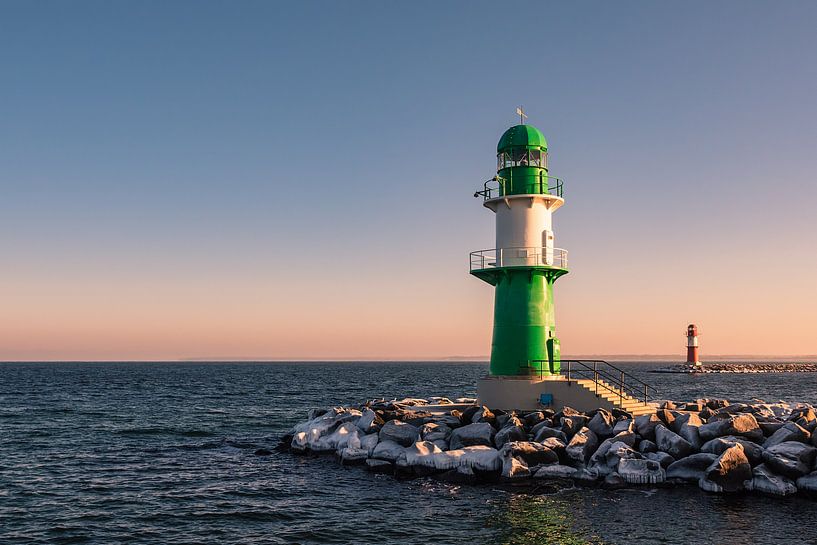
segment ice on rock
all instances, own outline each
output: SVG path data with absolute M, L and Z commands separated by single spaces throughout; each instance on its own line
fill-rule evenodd
M 746 486 L 747 490 L 751 490 L 768 494 L 779 496 L 785 496 L 793 494 L 797 492 L 797 488 L 792 480 L 782 476 L 774 474 L 765 464 L 761 464 L 753 469 L 751 480 L 747 481 Z
M 351 422 L 345 422 L 329 435 L 320 435 L 314 430 L 310 430 L 307 434 L 307 440 L 308 448 L 315 452 L 325 452 L 338 451 L 343 448 L 350 446 L 354 448 L 360 448 L 360 442 L 359 436 L 360 432 L 355 423 Z
M 377 433 L 372 433 L 360 437 L 360 448 L 365 449 L 370 456 L 377 445 L 379 441 L 379 437 Z
M 573 478 L 577 471 L 574 467 L 556 464 L 540 467 L 533 476 L 538 479 L 542 478 Z
M 378 443 L 372 451 L 371 458 L 389 461 L 390 462 L 395 462 L 405 451 L 405 447 L 391 440 L 383 440 Z
M 312 434 L 318 437 L 330 432 L 333 428 L 340 424 L 350 421 L 357 421 L 361 415 L 361 411 L 354 409 L 343 409 L 335 408 L 328 412 L 306 422 L 296 425 L 293 429 L 293 433 L 306 432 Z
M 369 453 L 367 449 L 351 447 L 342 448 L 339 453 L 341 459 L 341 463 L 345 465 L 360 464 L 365 463 Z
M 665 481 L 666 476 L 665 471 L 657 461 L 633 458 L 621 458 L 618 464 L 617 471 L 626 482 L 633 484 L 657 484 Z

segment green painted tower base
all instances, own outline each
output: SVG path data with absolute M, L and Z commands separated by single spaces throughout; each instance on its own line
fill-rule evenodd
M 553 285 L 556 279 L 568 271 L 561 269 L 549 269 L 542 267 L 513 267 L 492 270 L 491 279 L 483 278 L 495 286 L 494 321 L 490 368 L 490 374 L 497 376 L 535 375 L 540 376 L 559 375 L 559 342 L 555 335 Z

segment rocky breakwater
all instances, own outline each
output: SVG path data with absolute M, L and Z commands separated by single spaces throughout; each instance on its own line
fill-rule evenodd
M 664 402 L 655 412 L 636 417 L 624 411 L 599 409 L 584 414 L 568 407 L 558 411 L 508 412 L 472 405 L 445 411 L 446 398 L 436 398 L 432 407 L 427 400 L 372 401 L 357 406 L 315 410 L 282 439 L 281 449 L 298 455 L 331 454 L 345 465 L 361 464 L 372 472 L 392 474 L 402 479 L 429 476 L 445 481 L 463 483 L 493 482 L 534 483 L 557 479 L 614 489 L 638 485 L 667 486 L 690 483 L 712 493 L 754 492 L 782 496 L 799 493 L 817 493 L 817 415 L 811 405 L 749 404 L 706 399 L 685 403 Z
M 717 362 L 705 363 L 700 367 L 694 367 L 687 364 L 679 364 L 650 370 L 649 372 L 660 373 L 701 374 L 714 373 L 760 374 L 767 373 L 810 373 L 817 372 L 817 363 L 763 363 L 759 362 L 751 363 Z

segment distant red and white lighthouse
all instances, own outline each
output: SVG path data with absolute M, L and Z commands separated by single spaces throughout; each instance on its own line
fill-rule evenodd
M 696 324 L 689 324 L 687 330 L 687 365 L 694 368 L 700 368 L 701 364 L 699 359 L 698 348 L 698 330 Z

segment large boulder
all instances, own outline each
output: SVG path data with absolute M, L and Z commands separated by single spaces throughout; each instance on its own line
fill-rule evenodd
M 797 424 L 808 431 L 809 433 L 813 433 L 817 427 L 817 414 L 811 405 L 806 407 L 803 407 L 793 410 L 788 419 L 789 420 Z
M 426 441 L 447 440 L 453 430 L 448 425 L 437 422 L 431 422 L 423 425 L 420 429 L 421 438 Z
M 491 446 L 495 431 L 493 427 L 486 422 L 465 425 L 452 431 L 449 441 L 451 450 L 457 450 L 463 447 L 480 445 Z
M 349 447 L 340 448 L 339 454 L 341 465 L 357 465 L 365 463 L 369 454 L 368 450 L 363 448 Z
M 655 442 L 645 439 L 643 439 L 638 443 L 637 450 L 643 454 L 653 452 L 657 452 L 658 448 Z
M 655 484 L 664 482 L 666 475 L 664 470 L 659 463 L 651 460 L 631 458 L 621 458 L 617 467 L 617 472 L 627 483 L 636 484 Z
M 374 459 L 384 460 L 393 463 L 405 453 L 405 447 L 391 440 L 385 440 L 379 442 L 374 448 L 370 457 Z
M 673 432 L 663 425 L 659 425 L 655 427 L 656 443 L 659 450 L 667 453 L 676 459 L 684 458 L 693 452 L 694 446 L 677 434 Z
M 587 427 L 584 427 L 574 435 L 568 444 L 566 450 L 567 457 L 579 464 L 584 464 L 596 450 L 598 446 L 598 439 L 595 433 Z
M 429 469 L 444 469 L 439 467 L 437 462 L 438 454 L 445 454 L 435 444 L 429 441 L 418 441 L 410 446 L 405 448 L 404 455 L 397 460 L 397 465 L 403 465 L 414 468 L 423 467 Z M 424 473 L 416 472 L 421 475 Z
M 486 423 L 494 425 L 496 418 L 495 414 L 486 406 L 482 406 L 474 413 L 471 419 L 471 423 Z
M 644 457 L 627 444 L 620 441 L 616 441 L 615 437 L 604 441 L 590 459 L 590 469 L 600 476 L 605 476 L 615 471 L 621 459 L 635 458 L 640 459 Z
M 753 415 L 748 413 L 740 413 L 724 419 L 711 422 L 698 427 L 701 440 L 705 442 L 718 437 L 729 435 L 734 435 L 741 436 L 753 441 L 758 442 L 763 439 L 763 433 L 757 421 Z
M 540 443 L 524 441 L 506 443 L 501 452 L 509 452 L 512 456 L 521 460 L 529 467 L 546 464 L 556 464 L 560 461 L 557 453 L 546 446 Z
M 627 418 L 623 417 L 615 422 L 613 429 L 613 436 L 623 432 L 630 432 L 634 433 L 634 422 L 632 418 Z
M 699 450 L 703 443 L 700 437 L 699 425 L 692 423 L 683 423 L 678 433 L 678 435 L 691 444 L 694 450 Z
M 539 479 L 544 478 L 548 479 L 563 478 L 570 478 L 574 477 L 577 471 L 575 468 L 568 466 L 557 464 L 543 466 L 538 469 L 533 477 Z
M 379 433 L 380 441 L 392 441 L 406 447 L 408 447 L 420 438 L 420 432 L 418 428 L 412 425 L 396 420 L 390 420 L 384 424 Z
M 541 411 L 535 411 L 528 414 L 524 416 L 523 421 L 525 427 L 529 429 L 536 425 L 545 420 L 545 414 Z
M 340 450 L 347 447 L 360 448 L 360 436 L 361 432 L 354 422 L 348 420 L 336 428 L 332 433 L 318 437 L 310 436 L 308 444 L 310 450 L 317 453 L 340 452 Z
M 566 453 L 566 444 L 559 439 L 555 438 L 548 438 L 538 443 L 553 451 L 558 456 L 559 463 L 569 465 L 570 460 Z
M 561 430 L 567 437 L 571 437 L 585 427 L 589 420 L 587 416 L 586 416 L 580 414 L 578 415 L 565 416 L 560 419 Z
M 379 435 L 376 433 L 372 433 L 360 437 L 360 448 L 365 449 L 370 456 L 379 441 Z
M 542 442 L 548 438 L 556 438 L 565 443 L 566 444 L 568 443 L 568 439 L 566 435 L 560 429 L 556 429 L 546 426 L 542 426 L 537 430 L 533 433 L 534 441 L 538 442 Z
M 510 455 L 507 455 L 502 458 L 501 476 L 503 480 L 517 480 L 531 477 L 530 468 L 522 461 Z
M 817 493 L 817 470 L 808 474 L 797 479 L 796 483 L 797 489 L 805 491 L 811 493 Z
M 598 438 L 603 439 L 613 436 L 613 430 L 616 423 L 611 413 L 604 409 L 599 409 L 591 419 L 587 422 L 587 426 Z
M 810 439 L 811 433 L 807 430 L 795 422 L 787 422 L 778 429 L 763 443 L 763 447 L 767 449 L 778 444 L 789 441 L 803 442 L 804 443 Z
M 753 469 L 752 478 L 747 483 L 746 489 L 777 496 L 785 496 L 793 494 L 797 492 L 797 488 L 793 480 L 774 474 L 765 464 L 761 464 Z
M 698 414 L 690 412 L 678 412 L 674 414 L 674 419 L 668 427 L 674 432 L 680 435 L 680 430 L 685 423 L 695 427 L 703 426 L 703 422 Z
M 762 458 L 767 467 L 776 473 L 795 480 L 807 474 L 812 471 L 817 453 L 817 448 L 798 442 L 790 441 L 777 444 L 764 451 Z
M 371 409 L 367 407 L 363 409 L 360 417 L 357 422 L 357 426 L 361 429 L 362 432 L 368 434 L 378 430 L 384 423 L 381 417 Z
M 643 439 L 655 440 L 655 428 L 662 423 L 661 419 L 657 417 L 654 413 L 647 414 L 636 417 L 634 424 L 637 432 Z
M 667 453 L 662 451 L 656 451 L 658 452 L 647 453 L 643 455 L 645 459 L 653 460 L 659 463 L 662 468 L 666 468 L 676 461 L 674 457 Z
M 752 478 L 752 469 L 745 455 L 742 445 L 736 444 L 725 451 L 706 469 L 704 477 L 699 480 L 699 487 L 706 491 L 719 493 L 724 492 L 736 492 L 744 489 L 746 481 Z
M 707 453 L 697 453 L 676 461 L 669 465 L 666 470 L 666 475 L 667 479 L 677 479 L 692 482 L 696 482 L 705 477 L 705 471 L 717 460 L 718 455 Z
M 459 461 L 461 465 L 465 465 L 475 470 L 487 472 L 498 471 L 502 468 L 502 458 L 497 450 L 483 445 L 463 447 L 460 451 Z
M 706 442 L 701 448 L 701 452 L 719 455 L 736 444 L 741 444 L 744 449 L 744 453 L 753 467 L 759 465 L 762 461 L 763 448 L 755 443 L 741 437 L 731 436 L 725 436 L 716 438 Z
M 628 447 L 633 448 L 635 444 L 635 435 L 631 432 L 623 432 L 611 438 L 605 439 L 597 448 L 590 458 L 590 467 L 597 467 L 597 472 L 602 475 L 606 475 L 615 468 L 608 465 L 607 454 L 611 447 L 616 443 L 621 443 Z
M 671 430 L 676 417 L 676 412 L 663 408 L 661 408 L 655 412 L 655 415 L 662 421 L 663 425 Z
M 502 448 L 502 446 L 509 442 L 516 441 L 523 441 L 527 440 L 527 434 L 522 426 L 512 425 L 508 425 L 497 432 L 494 438 L 494 443 L 497 448 Z
M 340 425 L 344 423 L 352 421 L 357 422 L 362 414 L 359 410 L 353 409 L 336 408 L 326 411 L 311 411 L 309 416 L 314 416 L 307 421 L 297 425 L 293 429 L 293 433 L 305 432 L 313 439 L 330 433 Z

